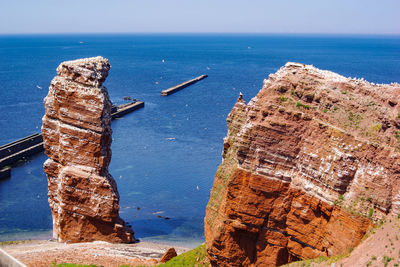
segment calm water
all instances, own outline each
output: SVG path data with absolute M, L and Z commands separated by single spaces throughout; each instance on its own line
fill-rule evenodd
M 100 55 L 108 58 L 113 67 L 106 82 L 112 101 L 117 104 L 123 103 L 123 96 L 130 96 L 145 101 L 146 107 L 113 122 L 113 156 L 109 171 L 117 182 L 120 194 L 121 216 L 132 225 L 137 237 L 141 239 L 183 243 L 193 245 L 203 242 L 203 219 L 214 175 L 221 160 L 222 140 L 226 133 L 226 117 L 241 91 L 247 101 L 261 89 L 263 79 L 289 61 L 305 63 L 353 77 L 362 77 L 375 83 L 386 83 L 400 81 L 400 37 L 381 37 L 252 35 L 76 35 L 0 36 L 0 115 L 0 145 L 39 131 L 44 110 L 42 102 L 57 67 L 61 61 Z M 0 182 L 0 240 L 38 238 L 49 238 L 51 229 L 51 216 L 47 201 L 47 182 L 41 166 L 47 157 L 42 154 L 13 169 L 11 179 Z M 205 73 L 210 77 L 169 97 L 160 97 L 160 90 Z M 156 216 L 168 216 L 170 221 Z

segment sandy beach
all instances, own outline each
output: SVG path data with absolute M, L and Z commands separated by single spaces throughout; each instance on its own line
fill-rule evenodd
M 178 254 L 188 251 L 191 248 L 180 247 L 143 241 L 138 243 L 130 244 L 113 244 L 100 241 L 70 244 L 60 243 L 53 241 L 34 240 L 17 242 L 11 244 L 7 243 L 1 245 L 0 248 L 2 249 L 28 266 L 33 266 L 38 267 L 45 266 L 49 266 L 54 263 L 58 264 L 63 263 L 92 264 L 100 266 L 119 266 L 123 265 L 136 266 L 141 265 L 152 266 L 156 265 L 161 257 L 170 247 L 174 247 Z

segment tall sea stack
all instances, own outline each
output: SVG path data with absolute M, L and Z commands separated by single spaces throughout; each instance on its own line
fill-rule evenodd
M 111 127 L 111 103 L 109 99 L 107 88 L 102 85 L 108 75 L 110 65 L 107 59 L 100 57 L 95 57 L 65 62 L 61 63 L 57 69 L 57 76 L 52 80 L 48 94 L 44 100 L 45 114 L 42 120 L 42 131 L 45 153 L 49 157 L 44 164 L 44 168 L 48 181 L 48 194 L 53 220 L 53 237 L 62 242 L 81 242 L 98 240 L 121 243 L 135 242 L 133 230 L 119 217 L 119 195 L 115 181 L 108 171 L 111 155 L 112 132 Z
M 400 214 L 400 84 L 375 85 L 362 79 L 346 78 L 332 72 L 320 70 L 312 66 L 295 63 L 288 63 L 276 73 L 269 76 L 257 96 L 247 103 L 240 97 L 228 117 L 228 134 L 224 140 L 223 161 L 217 171 L 205 218 L 205 233 L 208 256 L 213 266 L 277 266 L 293 261 L 321 256 L 331 256 L 344 253 L 358 244 L 371 224 L 385 218 L 391 213 Z

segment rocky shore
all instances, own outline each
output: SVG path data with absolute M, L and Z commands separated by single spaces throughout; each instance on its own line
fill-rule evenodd
M 52 266 L 53 263 L 59 264 L 64 263 L 73 263 L 83 265 L 88 265 L 93 264 L 98 266 L 117 267 L 122 265 L 135 266 L 153 266 L 158 264 L 163 254 L 172 246 L 157 243 L 145 242 L 141 242 L 133 244 L 114 244 L 102 241 L 89 242 L 70 244 L 61 243 L 53 241 L 16 241 L 14 242 L 4 242 L 0 247 L 14 257 L 28 266 L 41 267 L 45 267 Z M 173 246 L 178 254 L 180 254 L 189 250 L 189 248 Z

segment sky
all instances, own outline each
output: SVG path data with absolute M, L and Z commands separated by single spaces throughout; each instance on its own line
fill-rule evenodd
M 377 34 L 400 34 L 400 0 L 245 0 L 94 0 L 0 0 L 0 34 L 37 33 L 280 33 Z

